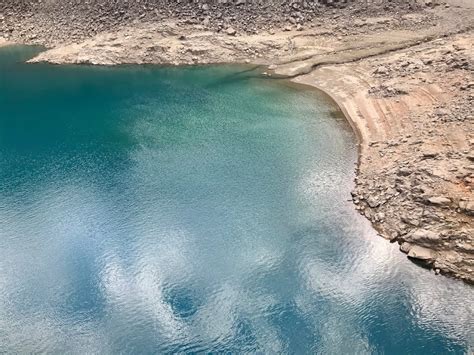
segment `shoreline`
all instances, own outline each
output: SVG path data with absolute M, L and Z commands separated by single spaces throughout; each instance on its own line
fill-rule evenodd
M 400 245 L 400 251 L 435 271 L 474 283 L 474 67 L 474 44 L 472 40 L 474 24 L 474 8 L 458 8 L 454 6 L 421 12 L 373 17 L 348 22 L 342 33 L 336 16 L 331 32 L 322 27 L 323 22 L 297 29 L 282 29 L 255 34 L 231 33 L 227 31 L 215 33 L 206 30 L 203 26 L 169 21 L 165 23 L 140 23 L 111 31 L 100 32 L 80 42 L 60 43 L 29 61 L 59 64 L 112 65 L 129 63 L 135 64 L 199 65 L 228 63 L 261 66 L 268 68 L 263 74 L 320 90 L 334 101 L 346 118 L 357 138 L 358 156 L 354 190 L 351 195 L 356 209 L 369 220 L 376 231 L 385 238 Z M 36 44 L 41 32 L 33 34 L 35 41 L 26 41 L 18 37 L 2 42 L 9 46 L 12 42 Z M 336 39 L 332 31 L 341 33 Z M 48 37 L 43 43 L 52 43 Z
M 321 348 L 322 352 L 417 351 L 467 351 L 471 345 L 471 301 L 473 286 L 426 270 L 409 261 L 394 245 L 381 238 L 368 220 L 359 214 L 349 196 L 353 190 L 358 150 L 355 132 L 333 98 L 319 88 L 262 74 L 267 69 L 233 65 L 199 65 L 187 67 L 125 65 L 115 67 L 39 64 L 29 64 L 25 61 L 43 48 L 16 46 L 0 49 L 1 91 L 4 96 L 1 120 L 6 140 L 0 143 L 5 153 L 1 213 L 4 223 L 3 286 L 6 340 L 0 347 L 14 351 L 86 352 L 133 351 L 234 351 L 303 352 Z M 17 106 L 22 102 L 36 104 L 28 107 Z M 352 344 L 340 346 L 347 337 Z
M 355 170 L 355 186 L 361 177 L 361 172 L 370 161 L 373 154 L 369 151 L 372 144 L 380 133 L 370 125 L 371 120 L 381 122 L 382 115 L 368 116 L 371 106 L 377 105 L 378 98 L 366 95 L 358 96 L 356 92 L 348 90 L 342 83 L 350 76 L 344 71 L 351 70 L 352 62 L 334 65 L 323 66 L 309 73 L 290 78 L 277 78 L 309 89 L 317 89 L 329 97 L 342 113 L 350 126 L 356 137 L 358 149 L 357 158 L 357 166 Z M 416 261 L 436 270 L 436 273 L 441 273 L 461 279 L 468 283 L 474 283 L 471 275 L 453 274 L 450 268 L 445 268 L 435 263 L 440 254 L 434 255 L 425 244 L 420 249 L 421 258 L 416 255 L 408 256 Z M 404 243 L 389 235 L 384 228 L 383 222 L 373 220 L 370 215 L 364 213 L 371 206 L 362 206 L 357 199 L 353 198 L 355 208 L 370 221 L 373 228 L 382 237 L 393 242 Z M 371 87 L 367 81 L 371 75 L 371 71 L 363 71 L 359 69 L 357 73 L 363 77 L 354 87 L 360 92 L 367 92 Z M 237 63 L 217 63 L 223 65 L 227 64 L 234 65 L 251 65 L 251 63 Z M 384 120 L 395 118 L 389 114 L 388 118 L 384 113 Z M 271 67 L 267 65 L 267 72 L 272 72 Z M 401 246 L 401 251 L 408 252 Z M 342 79 L 339 83 L 335 78 Z M 14 45 L 10 41 L 7 45 Z M 428 252 L 429 258 L 425 257 Z M 264 65 L 259 65 L 264 68 Z

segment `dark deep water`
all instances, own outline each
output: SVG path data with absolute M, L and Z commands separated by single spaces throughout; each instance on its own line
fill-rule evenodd
M 357 150 L 354 135 L 333 104 L 317 92 L 303 91 L 276 81 L 258 79 L 244 68 L 223 66 L 188 68 L 127 67 L 107 68 L 19 64 L 36 49 L 13 47 L 0 49 L 0 353 L 163 353 L 167 352 L 364 353 L 400 354 L 467 353 L 474 351 L 474 288 L 414 266 L 392 245 L 377 236 L 349 201 Z

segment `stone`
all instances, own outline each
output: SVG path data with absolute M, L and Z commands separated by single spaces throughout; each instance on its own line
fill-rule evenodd
M 425 159 L 431 159 L 436 158 L 439 154 L 438 152 L 433 149 L 425 149 L 422 153 L 422 158 Z
M 409 214 L 401 216 L 401 221 L 406 224 L 414 226 L 419 226 L 420 224 L 419 218 L 418 217 L 413 215 L 414 214 Z
M 236 30 L 232 27 L 228 27 L 226 30 L 226 34 L 231 36 L 235 36 L 236 34 Z
M 416 242 L 429 242 L 438 241 L 440 238 L 439 234 L 429 230 L 423 229 L 418 229 L 411 234 L 408 239 L 411 241 Z
M 412 244 L 411 244 L 407 242 L 403 242 L 400 246 L 400 251 L 405 252 L 403 253 L 408 253 L 412 247 Z
M 412 174 L 412 173 L 411 169 L 404 167 L 403 167 L 398 170 L 397 175 L 402 176 L 408 176 Z
M 423 58 L 422 61 L 424 65 L 431 65 L 433 62 L 434 61 L 430 58 Z
M 473 215 L 474 217 L 474 200 L 468 200 L 466 201 L 460 201 L 459 203 L 459 207 L 461 211 L 469 215 Z
M 441 196 L 435 196 L 427 199 L 427 202 L 433 205 L 440 206 L 449 205 L 451 202 L 452 201 L 448 198 Z
M 372 208 L 378 207 L 380 204 L 379 198 L 371 196 L 367 199 L 367 204 Z
M 434 114 L 439 117 L 446 116 L 450 113 L 449 112 L 447 109 L 441 108 L 439 108 L 434 111 Z
M 435 256 L 434 252 L 430 249 L 416 245 L 415 245 L 410 248 L 410 249 L 408 253 L 408 257 L 414 259 L 415 259 L 426 262 L 432 262 L 436 259 Z
M 387 67 L 383 66 L 379 66 L 375 71 L 374 73 L 377 74 L 385 75 L 388 74 L 388 70 Z
M 361 27 L 367 25 L 366 21 L 360 19 L 356 19 L 353 23 L 355 27 Z

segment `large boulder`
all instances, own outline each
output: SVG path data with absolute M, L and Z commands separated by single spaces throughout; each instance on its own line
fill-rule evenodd
M 436 258 L 436 256 L 434 252 L 430 249 L 426 248 L 416 245 L 414 245 L 409 249 L 408 256 L 409 258 L 414 259 L 425 262 L 425 263 L 429 263 L 433 262 Z

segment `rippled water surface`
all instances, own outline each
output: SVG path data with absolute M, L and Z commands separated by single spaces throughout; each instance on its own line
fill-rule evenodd
M 36 50 L 29 48 L 3 48 L 0 53 L 0 352 L 110 353 L 221 352 L 312 353 L 470 353 L 474 343 L 473 288 L 414 266 L 394 246 L 376 236 L 366 221 L 356 213 L 349 199 L 357 153 L 354 134 L 332 103 L 322 95 L 256 76 L 256 72 L 240 67 L 163 68 L 127 66 L 116 68 L 102 68 L 19 64 Z

